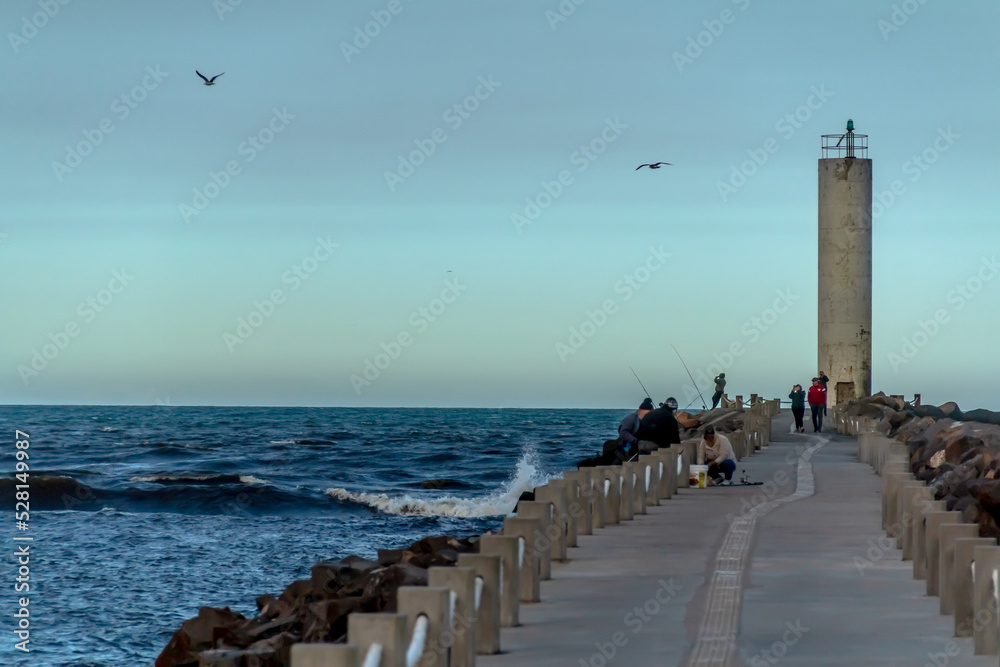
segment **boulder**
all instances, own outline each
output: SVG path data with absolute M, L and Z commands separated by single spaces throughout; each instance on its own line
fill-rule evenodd
M 966 421 L 972 421 L 987 424 L 1000 425 L 1000 413 L 983 409 L 975 409 L 963 413 L 963 419 Z
M 412 552 L 405 549 L 378 549 L 377 552 L 378 556 L 377 557 L 378 565 L 384 567 L 402 562 L 407 555 L 412 555 Z
M 934 422 L 933 418 L 926 417 L 922 418 L 915 418 L 908 421 L 899 428 L 895 436 L 896 439 L 905 442 L 919 438 Z
M 939 407 L 931 405 L 918 405 L 911 408 L 914 413 L 915 414 L 920 417 L 929 417 L 933 419 L 943 419 L 946 415 Z
M 359 579 L 369 572 L 375 569 L 381 565 L 381 549 L 379 562 L 374 562 L 355 556 L 350 556 L 340 561 L 322 561 L 313 565 L 310 580 L 314 591 L 332 594 L 346 586 L 352 581 Z
M 410 563 L 401 563 L 374 571 L 368 575 L 361 593 L 361 606 L 365 612 L 395 612 L 398 588 L 402 586 L 427 586 L 427 570 Z
M 963 420 L 963 415 L 956 402 L 947 402 L 937 407 L 945 417 L 958 421 Z
M 202 652 L 199 656 L 201 661 L 192 664 L 204 667 L 284 667 L 288 662 L 282 662 L 279 656 L 273 649 L 257 650 L 244 650 L 223 649 Z
M 301 640 L 305 642 L 336 642 L 342 639 L 347 633 L 347 618 L 349 614 L 360 610 L 362 606 L 362 599 L 355 597 L 350 598 L 326 600 L 312 603 L 306 606 L 301 617 Z
M 224 642 L 234 635 L 246 618 L 240 614 L 233 612 L 227 607 L 220 609 L 208 607 L 200 607 L 197 616 L 182 623 L 181 628 L 174 633 L 167 645 L 155 661 L 155 667 L 178 667 L 190 665 L 196 667 L 199 661 L 198 654 L 203 651 L 214 649 L 220 641 Z
M 904 424 L 915 418 L 915 416 L 906 410 L 896 410 L 887 418 L 892 429 L 899 429 Z
M 311 579 L 293 581 L 279 596 L 279 600 L 284 602 L 289 605 L 294 609 L 300 608 L 305 605 L 325 598 L 323 591 L 318 591 L 314 587 Z
M 889 396 L 888 396 L 881 392 L 877 394 L 863 399 L 861 401 L 888 407 L 895 411 L 900 410 L 906 405 L 899 399 Z

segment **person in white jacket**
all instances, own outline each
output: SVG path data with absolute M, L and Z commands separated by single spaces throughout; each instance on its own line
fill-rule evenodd
M 718 484 L 731 486 L 733 474 L 736 468 L 736 457 L 730 441 L 726 436 L 716 433 L 713 425 L 707 425 L 698 446 L 697 457 L 697 464 L 702 465 L 708 464 L 708 476 Z

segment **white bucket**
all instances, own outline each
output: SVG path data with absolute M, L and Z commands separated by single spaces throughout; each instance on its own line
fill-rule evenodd
M 703 465 L 693 464 L 689 466 L 689 472 L 690 478 L 689 482 L 691 487 L 696 488 L 706 488 L 707 484 L 708 470 L 709 465 Z

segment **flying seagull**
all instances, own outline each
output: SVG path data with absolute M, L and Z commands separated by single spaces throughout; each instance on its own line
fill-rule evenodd
M 643 167 L 648 167 L 651 169 L 657 169 L 661 168 L 661 166 L 665 165 L 672 166 L 671 163 L 662 162 L 658 162 L 653 164 L 643 164 L 636 168 L 637 171 Z
M 196 70 L 196 74 L 204 80 L 204 85 L 209 86 L 215 85 L 215 80 L 224 73 L 224 72 L 209 79 Z

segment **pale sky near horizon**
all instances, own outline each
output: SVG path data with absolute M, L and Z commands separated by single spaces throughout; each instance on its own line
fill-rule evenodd
M 731 393 L 786 397 L 792 383 L 807 384 L 816 371 L 817 162 L 821 135 L 842 132 L 848 117 L 869 136 L 876 200 L 874 227 L 873 388 L 934 401 L 1000 410 L 1000 379 L 995 369 L 1000 306 L 997 154 L 999 5 L 932 0 L 765 3 L 758 0 L 665 3 L 598 0 L 441 2 L 379 0 L 359 2 L 193 0 L 90 3 L 12 0 L 0 6 L 3 146 L 0 222 L 0 403 L 535 407 L 634 407 L 643 397 L 630 365 L 657 401 L 674 394 L 685 406 L 693 396 L 673 344 L 698 378 L 726 369 Z M 674 163 L 655 171 L 635 167 L 653 160 Z M 194 70 L 220 78 L 206 88 Z

